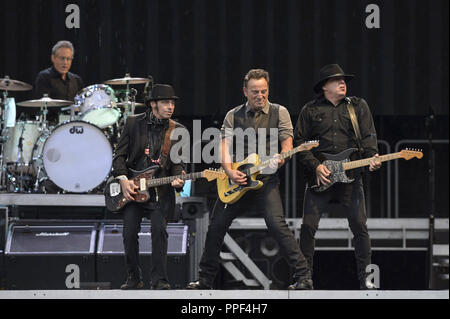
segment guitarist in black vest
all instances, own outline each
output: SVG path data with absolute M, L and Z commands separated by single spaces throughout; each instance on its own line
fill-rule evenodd
M 244 79 L 243 92 L 247 99 L 245 104 L 235 107 L 227 113 L 222 128 L 222 166 L 229 179 L 236 184 L 243 185 L 249 182 L 244 173 L 236 169 L 231 169 L 231 162 L 240 162 L 249 155 L 249 147 L 258 145 L 259 141 L 234 134 L 233 129 L 249 129 L 258 132 L 258 128 L 266 128 L 266 133 L 260 137 L 266 139 L 266 150 L 258 150 L 259 154 L 264 153 L 271 158 L 271 166 L 273 173 L 269 175 L 263 173 L 256 178 L 264 183 L 262 187 L 248 192 L 236 203 L 224 205 L 218 200 L 213 210 L 206 238 L 204 251 L 200 263 L 199 280 L 190 283 L 186 289 L 212 289 L 214 280 L 220 266 L 220 252 L 226 233 L 234 218 L 249 210 L 254 209 L 264 218 L 270 234 L 275 238 L 294 272 L 295 286 L 291 289 L 313 289 L 312 281 L 306 261 L 296 241 L 285 220 L 279 190 L 279 182 L 278 175 L 273 172 L 285 162 L 277 158 L 278 144 L 280 140 L 282 152 L 292 150 L 293 129 L 289 114 L 286 108 L 268 101 L 269 89 L 269 73 L 261 69 L 255 69 L 248 72 Z M 276 151 L 270 154 L 270 128 L 275 134 Z M 237 152 L 240 147 L 244 151 L 243 158 L 238 158 Z M 233 152 L 229 151 L 233 139 Z
M 313 150 L 299 153 L 298 158 L 305 168 L 305 173 L 309 178 L 304 197 L 303 217 L 301 229 L 300 242 L 301 249 L 307 260 L 311 270 L 313 269 L 314 237 L 318 227 L 321 215 L 340 211 L 347 216 L 350 228 L 354 236 L 357 271 L 361 289 L 374 289 L 373 283 L 366 282 L 366 266 L 371 263 L 371 251 L 370 240 L 366 223 L 365 203 L 361 169 L 348 172 L 350 177 L 356 180 L 349 184 L 337 183 L 324 192 L 317 192 L 313 189 L 319 185 L 330 183 L 330 170 L 322 164 L 324 153 L 337 154 L 350 148 L 358 149 L 350 160 L 374 157 L 368 170 L 373 171 L 380 168 L 381 164 L 378 159 L 377 137 L 370 109 L 364 99 L 355 97 L 346 97 L 347 91 L 346 82 L 350 81 L 354 76 L 345 73 L 339 65 L 331 64 L 323 67 L 319 73 L 319 78 L 314 87 L 314 91 L 318 94 L 317 98 L 305 105 L 302 109 L 297 122 L 294 134 L 294 144 L 298 145 L 309 139 L 319 140 L 319 146 Z M 354 110 L 356 123 L 352 124 L 350 109 L 352 105 Z
M 160 165 L 159 176 L 179 175 L 184 173 L 184 164 L 174 164 L 171 160 L 169 153 L 164 154 L 163 150 L 166 143 L 172 143 L 167 138 L 167 131 L 182 125 L 170 120 L 175 108 L 175 102 L 177 98 L 171 85 L 155 84 L 148 99 L 151 107 L 144 113 L 128 117 L 115 151 L 112 175 L 120 180 L 121 189 L 125 198 L 132 200 L 138 187 L 129 177 L 129 169 L 142 170 L 155 165 Z M 175 210 L 175 195 L 173 189 L 181 190 L 184 184 L 184 180 L 176 179 L 169 185 L 164 185 L 157 188 L 157 202 L 137 203 L 133 202 L 123 208 L 123 214 L 124 227 L 123 232 L 123 238 L 127 270 L 127 280 L 120 289 L 138 289 L 143 287 L 142 274 L 139 265 L 139 248 L 138 235 L 143 217 L 149 217 L 151 221 L 152 263 L 150 276 L 152 289 L 170 289 L 167 277 L 167 254 L 168 236 L 166 229 L 168 215 Z

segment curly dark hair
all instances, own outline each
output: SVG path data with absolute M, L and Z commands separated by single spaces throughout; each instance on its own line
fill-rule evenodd
M 244 82 L 243 84 L 246 89 L 247 87 L 247 85 L 250 79 L 259 79 L 264 78 L 269 84 L 269 74 L 266 70 L 260 69 L 252 69 L 248 71 L 244 78 Z

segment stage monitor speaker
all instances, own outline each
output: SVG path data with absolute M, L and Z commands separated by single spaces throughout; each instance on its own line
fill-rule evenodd
M 95 281 L 95 257 L 96 227 L 95 223 L 88 225 L 44 225 L 40 223 L 36 225 L 12 225 L 7 239 L 5 253 L 5 276 L 7 289 L 25 290 L 30 289 L 58 289 L 77 288 L 83 283 L 91 283 Z
M 176 209 L 181 212 L 181 218 L 184 220 L 202 218 L 207 211 L 207 203 L 206 197 L 177 197 L 176 204 Z
M 99 282 L 109 282 L 112 289 L 118 289 L 126 280 L 127 275 L 126 271 L 122 233 L 123 229 L 123 224 L 103 224 L 100 229 L 97 253 L 97 273 Z M 187 285 L 189 273 L 188 238 L 188 226 L 176 223 L 169 223 L 167 227 L 168 239 L 168 245 L 167 268 L 169 282 L 174 290 L 183 288 Z M 142 223 L 139 235 L 140 265 L 144 281 L 144 288 L 150 289 L 150 271 L 152 252 L 151 227 L 150 223 Z

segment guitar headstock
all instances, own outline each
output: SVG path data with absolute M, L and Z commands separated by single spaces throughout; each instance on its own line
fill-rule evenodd
M 313 140 L 305 142 L 300 145 L 300 149 L 303 151 L 306 151 L 319 146 L 319 141 L 317 140 Z
M 416 149 L 410 149 L 408 148 L 400 151 L 400 156 L 406 160 L 410 160 L 410 159 L 415 157 L 419 159 L 421 159 L 423 156 L 422 150 Z
M 219 169 L 207 169 L 203 171 L 203 177 L 210 181 L 217 179 L 225 178 L 226 176 L 225 172 L 223 170 Z

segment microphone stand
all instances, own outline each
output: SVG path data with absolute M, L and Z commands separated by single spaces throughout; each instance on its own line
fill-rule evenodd
M 436 121 L 434 112 L 431 106 L 429 110 L 429 115 L 425 119 L 425 126 L 427 134 L 429 153 L 430 154 L 428 162 L 429 188 L 429 199 L 430 203 L 429 222 L 429 256 L 428 262 L 429 280 L 428 284 L 430 289 L 432 288 L 434 279 L 433 272 L 433 256 L 434 234 L 434 227 L 435 201 L 436 197 L 435 190 L 435 151 L 433 147 L 433 129 Z

